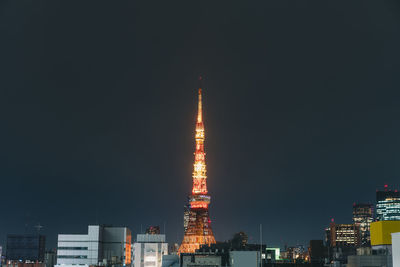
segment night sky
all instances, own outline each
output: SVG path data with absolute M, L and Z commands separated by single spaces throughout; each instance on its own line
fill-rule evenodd
M 183 207 L 191 190 L 198 75 L 204 75 L 204 104 L 209 192 L 212 196 L 210 210 L 213 229 L 217 240 L 228 240 L 235 232 L 244 231 L 250 235 L 250 242 L 258 242 L 259 223 L 263 225 L 263 240 L 272 246 L 307 244 L 310 239 L 322 239 L 324 229 L 333 217 L 337 223 L 351 223 L 353 202 L 375 202 L 375 191 L 385 184 L 398 189 L 400 180 L 400 7 L 399 1 L 205 1 L 26 1 L 4 0 L 0 2 L 0 170 L 1 190 L 0 245 L 5 243 L 7 233 L 31 233 L 38 222 L 44 226 L 42 233 L 47 235 L 48 248 L 56 247 L 57 233 L 86 233 L 88 224 L 99 223 L 130 227 L 135 235 L 150 225 L 165 225 L 168 242 L 180 242 L 183 236 Z

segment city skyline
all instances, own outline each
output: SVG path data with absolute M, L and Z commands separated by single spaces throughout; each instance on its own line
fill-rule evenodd
M 0 245 L 4 246 L 7 233 L 35 232 L 35 226 L 40 223 L 50 248 L 55 247 L 58 233 L 85 233 L 88 224 L 107 224 L 130 227 L 133 237 L 150 225 L 160 225 L 170 243 L 180 243 L 183 235 L 182 214 L 187 195 L 192 185 L 193 149 L 193 123 L 196 117 L 194 93 L 197 89 L 197 76 L 204 75 L 204 114 L 207 133 L 208 189 L 214 200 L 210 208 L 213 231 L 217 241 L 227 240 L 241 230 L 248 234 L 250 243 L 259 242 L 259 224 L 263 224 L 263 242 L 275 246 L 306 244 L 312 239 L 321 239 L 332 218 L 338 223 L 352 223 L 352 203 L 375 203 L 375 192 L 386 184 L 392 189 L 399 189 L 398 152 L 400 148 L 400 82 L 399 21 L 390 10 L 399 10 L 395 2 L 381 3 L 366 1 L 361 4 L 320 3 L 319 6 L 285 2 L 254 5 L 245 3 L 203 5 L 162 3 L 159 9 L 145 3 L 107 3 L 100 1 L 94 6 L 88 3 L 51 3 L 42 6 L 8 1 L 3 5 L 0 23 L 3 35 L 0 85 L 1 95 L 0 171 L 3 203 L 0 224 Z

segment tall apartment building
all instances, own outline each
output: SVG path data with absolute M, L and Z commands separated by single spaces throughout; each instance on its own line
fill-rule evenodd
M 396 190 L 392 191 L 393 190 L 389 190 L 387 185 L 385 185 L 385 190 L 383 191 L 377 191 L 376 194 L 376 209 L 377 221 L 396 220 L 400 220 L 400 192 Z
M 96 225 L 88 225 L 88 234 L 58 234 L 57 262 L 56 267 L 74 267 L 78 266 L 83 267 L 102 265 L 107 265 L 111 264 L 115 266 L 130 266 L 132 262 L 131 241 L 131 231 L 125 227 L 112 227 Z
M 168 245 L 165 240 L 165 234 L 138 234 L 136 242 L 133 247 L 134 253 L 133 251 L 134 257 L 134 267 L 145 267 L 149 266 L 156 267 L 162 267 L 162 259 L 163 255 L 168 255 Z
M 373 222 L 374 218 L 374 214 L 373 205 L 371 204 L 361 204 L 363 203 L 355 204 L 357 203 L 353 204 L 353 224 L 354 224 L 359 228 L 360 232 L 360 246 L 365 247 L 370 246 L 370 224 Z

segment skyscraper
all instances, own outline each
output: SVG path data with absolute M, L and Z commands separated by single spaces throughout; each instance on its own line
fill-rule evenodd
M 400 220 L 400 193 L 396 190 L 393 191 L 389 189 L 387 185 L 385 185 L 385 190 L 383 191 L 377 191 L 376 194 L 376 200 L 377 202 L 376 207 L 377 221 L 396 220 Z
M 353 206 L 353 223 L 360 228 L 360 245 L 363 246 L 370 246 L 370 225 L 373 221 L 373 216 L 374 214 L 373 209 L 373 205 L 371 204 L 364 204 L 360 203 L 358 204 L 354 203 Z
M 195 138 L 196 144 L 193 176 L 193 184 L 192 193 L 189 197 L 189 201 L 190 211 L 184 214 L 188 216 L 187 225 L 182 243 L 179 249 L 178 253 L 192 253 L 203 244 L 211 244 L 216 243 L 211 227 L 208 210 L 208 206 L 210 203 L 210 197 L 208 193 L 206 181 L 207 177 L 206 174 L 206 170 L 204 146 L 204 140 L 205 138 L 202 109 L 202 91 L 200 87 L 198 94 L 198 109 Z

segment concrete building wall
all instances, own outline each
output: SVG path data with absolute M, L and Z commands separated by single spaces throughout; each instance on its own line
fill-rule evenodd
M 165 241 L 165 235 L 151 235 L 147 234 L 145 235 L 137 235 L 137 242 L 133 245 L 134 255 L 134 267 L 145 267 L 149 266 L 160 267 L 162 266 L 162 259 L 163 255 L 168 255 L 168 245 Z
M 258 251 L 232 251 L 230 252 L 230 256 L 231 266 L 234 267 L 259 267 L 260 263 L 260 252 Z
M 88 227 L 88 235 L 62 234 L 58 235 L 57 265 L 97 265 L 101 256 L 100 247 L 101 238 L 100 230 L 100 226 L 92 226 L 92 225 Z
M 195 255 L 184 255 L 182 258 L 182 267 L 188 267 L 193 266 L 198 267 L 196 266 L 201 266 L 208 267 L 206 266 L 215 267 L 220 267 L 222 266 L 221 262 L 222 262 L 221 256 L 215 255 L 201 255 L 197 254 Z
M 398 233 L 393 233 L 391 234 L 392 238 L 392 256 L 393 266 L 396 267 L 400 267 L 400 232 L 396 232 Z
M 84 235 L 80 234 L 62 234 L 58 235 L 57 263 L 56 267 L 64 267 L 80 265 L 84 266 L 97 265 L 101 262 L 105 262 L 112 265 L 121 266 L 125 264 L 128 266 L 131 264 L 131 234 L 129 229 L 125 227 L 106 227 L 95 225 L 90 225 L 88 228 L 88 234 Z
M 349 267 L 375 267 L 379 266 L 384 267 L 392 267 L 392 260 L 390 255 L 351 255 L 353 256 L 348 256 L 348 262 L 346 266 Z

